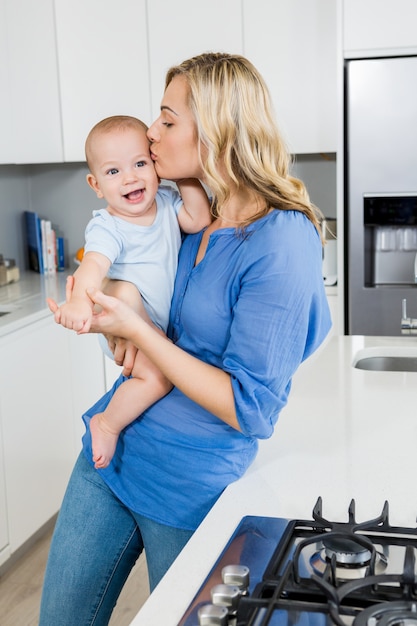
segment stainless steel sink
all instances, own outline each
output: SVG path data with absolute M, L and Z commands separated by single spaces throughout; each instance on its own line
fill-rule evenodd
M 370 348 L 361 350 L 356 354 L 353 362 L 353 366 L 358 369 L 369 371 L 411 372 L 417 372 L 417 346 L 415 347 L 388 347 Z
M 356 362 L 355 367 L 358 369 L 374 371 L 388 371 L 417 372 L 417 357 L 396 357 L 382 356 L 380 357 L 369 357 L 361 359 Z

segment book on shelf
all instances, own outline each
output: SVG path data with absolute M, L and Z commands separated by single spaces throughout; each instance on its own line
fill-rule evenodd
M 36 212 L 29 211 L 25 211 L 26 240 L 28 252 L 29 268 L 41 274 L 52 274 L 65 269 L 64 260 L 64 241 L 63 237 L 58 237 L 54 228 L 50 220 L 40 218 Z
M 57 270 L 58 272 L 66 270 L 65 269 L 65 265 L 64 244 L 64 238 L 60 236 L 57 236 L 56 239 L 57 262 Z

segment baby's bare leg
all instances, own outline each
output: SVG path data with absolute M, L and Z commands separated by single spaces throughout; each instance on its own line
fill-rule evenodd
M 116 297 L 127 304 L 138 314 L 155 330 L 165 337 L 165 333 L 155 325 L 149 317 L 143 303 L 141 295 L 136 286 L 132 283 L 126 281 L 114 280 L 110 280 L 106 278 L 103 282 L 102 289 L 106 294 Z M 117 338 L 110 336 L 105 336 L 108 342 L 109 348 L 114 354 L 117 359 L 118 364 L 123 364 L 123 374 L 127 376 L 132 375 L 132 368 L 134 364 L 134 360 L 137 349 L 130 342 L 125 343 L 120 341 L 116 342 Z
M 96 468 L 103 468 L 108 466 L 114 454 L 119 434 L 124 428 L 138 417 L 149 407 L 171 390 L 172 385 L 143 353 L 139 351 L 136 357 L 134 371 L 136 376 L 124 381 L 116 390 L 104 412 L 97 414 L 91 419 L 90 428 L 92 437 L 93 459 Z
M 106 278 L 103 282 L 102 289 L 106 294 L 115 297 L 129 305 L 133 310 L 152 326 L 155 326 L 149 317 L 143 303 L 141 295 L 137 288 L 134 284 L 127 281 L 113 280 Z
M 138 351 L 135 360 L 131 378 L 122 383 L 115 392 L 104 412 L 97 414 L 91 419 L 90 426 L 92 439 L 93 459 L 96 468 L 104 468 L 108 466 L 114 454 L 119 434 L 124 428 L 138 417 L 150 406 L 166 394 L 172 389 L 172 385 L 153 363 L 142 353 Z M 131 306 L 144 320 L 161 334 L 165 336 L 162 330 L 153 324 L 146 311 L 140 293 L 132 283 L 122 281 L 106 280 L 103 290 L 109 295 L 119 298 Z

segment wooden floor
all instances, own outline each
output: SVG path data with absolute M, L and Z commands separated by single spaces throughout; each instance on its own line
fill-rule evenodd
M 0 578 L 0 626 L 37 626 L 41 591 L 49 544 L 52 531 L 49 531 L 46 535 L 37 541 L 31 549 Z M 114 611 L 110 622 L 110 626 L 128 626 L 149 594 L 145 555 L 141 555 L 125 586 Z

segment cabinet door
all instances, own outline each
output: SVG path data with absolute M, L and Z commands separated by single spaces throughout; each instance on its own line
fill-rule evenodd
M 0 110 L 0 163 L 9 163 L 14 161 L 14 153 L 13 134 L 10 121 L 11 117 L 11 97 L 9 77 L 9 69 L 6 20 L 7 16 L 6 7 L 6 0 L 0 0 L 0 81 L 1 87 Z
M 2 147 L 2 163 L 38 163 L 59 162 L 63 159 L 55 37 L 53 0 L 1 0 L 5 6 L 5 22 L 0 25 L 0 34 L 5 36 L 7 44 L 8 85 L 3 96 L 9 108 L 9 115 L 5 119 L 7 145 Z
M 153 120 L 159 115 L 161 101 L 164 89 L 166 72 L 170 67 L 179 63 L 186 59 L 207 51 L 218 52 L 243 53 L 242 26 L 242 11 L 241 0 L 214 0 L 198 4 L 193 0 L 177 0 L 174 4 L 169 0 L 152 0 L 148 5 L 149 43 L 151 75 L 152 115 Z
M 1 342 L 0 381 L 0 413 L 2 418 L 5 474 L 10 545 L 12 553 L 58 511 L 75 457 L 74 442 L 74 427 L 71 388 L 70 364 L 67 333 L 49 317 L 7 336 Z
M 394 2 L 382 2 L 378 0 L 343 0 L 343 46 L 346 56 L 357 56 L 358 52 L 367 51 L 371 54 L 379 55 L 385 51 L 388 54 L 401 54 L 401 49 L 408 48 L 417 48 L 417 3 L 413 0 L 398 0 Z
M 274 103 L 277 120 L 291 153 L 307 153 L 336 152 L 337 140 L 337 4 L 332 0 L 290 0 L 275 2 L 268 0 L 243 0 L 244 14 L 244 53 L 260 71 L 267 83 Z
M 55 0 L 57 48 L 59 66 L 65 161 L 85 161 L 84 145 L 87 134 L 95 123 L 108 116 L 118 114 L 132 115 L 141 118 L 146 124 L 150 122 L 149 68 L 146 20 L 146 0 L 120 0 L 116 2 L 109 0 L 71 0 Z M 165 46 L 165 42 L 159 40 L 159 45 Z
M 326 288 L 327 297 L 331 316 L 332 322 L 332 327 L 330 332 L 330 336 L 342 334 L 341 329 L 341 325 L 339 317 L 340 314 L 339 309 L 338 297 L 337 292 L 337 288 Z
M 7 506 L 5 484 L 4 459 L 3 448 L 3 441 L 1 421 L 1 414 L 0 417 L 0 492 L 0 566 L 8 558 L 9 554 L 8 546 L 9 542 L 7 516 Z

